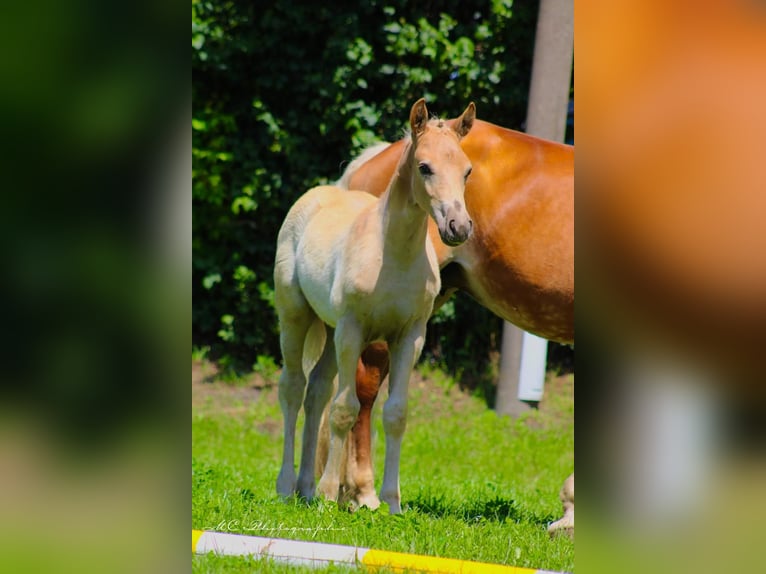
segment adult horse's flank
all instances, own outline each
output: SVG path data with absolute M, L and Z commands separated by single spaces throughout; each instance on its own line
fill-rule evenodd
M 432 224 L 428 233 L 434 244 L 441 269 L 442 289 L 445 298 L 458 289 L 464 290 L 481 304 L 502 318 L 544 338 L 564 343 L 574 343 L 574 279 L 574 147 L 543 140 L 477 119 L 469 135 L 460 142 L 472 163 L 473 171 L 465 190 L 466 205 L 475 223 L 473 236 L 460 246 L 444 245 Z M 384 346 L 377 344 L 365 349 L 358 367 L 357 391 L 362 401 L 358 420 L 352 431 L 347 490 L 357 503 L 376 507 L 369 441 L 370 414 L 380 383 L 387 373 L 388 359 Z M 363 154 L 364 161 L 352 161 L 339 183 L 350 189 L 364 190 L 374 195 L 381 195 L 406 146 L 406 141 L 400 140 L 388 146 L 377 146 L 372 153 Z M 561 496 L 573 499 L 573 481 L 568 481 Z M 556 526 L 568 527 L 573 511 L 567 511 L 567 521 Z
M 464 202 L 465 182 L 471 170 L 471 163 L 460 147 L 460 141 L 471 129 L 476 114 L 473 102 L 452 124 L 430 118 L 423 98 L 410 108 L 410 134 L 379 198 L 326 185 L 311 189 L 291 207 L 279 232 L 275 266 L 275 303 L 279 319 L 284 367 L 279 382 L 279 398 L 284 418 L 284 445 L 282 466 L 277 481 L 277 492 L 284 497 L 297 493 L 306 498 L 314 497 L 314 467 L 318 427 L 322 412 L 330 397 L 334 375 L 338 372 L 339 384 L 329 415 L 330 439 L 327 464 L 317 487 L 318 494 L 337 501 L 344 441 L 360 410 L 355 375 L 360 354 L 369 343 L 385 342 L 390 350 L 391 371 L 389 396 L 383 414 L 386 445 L 384 476 L 380 497 L 390 505 L 391 513 L 400 513 L 399 472 L 400 447 L 406 423 L 409 376 L 423 345 L 426 324 L 440 288 L 438 261 L 427 232 L 429 215 L 435 223 L 442 242 L 457 246 L 471 235 L 473 224 Z M 306 385 L 302 362 L 316 342 L 321 349 L 320 357 L 310 375 L 304 405 L 306 420 L 300 470 L 296 483 L 294 464 L 295 425 Z

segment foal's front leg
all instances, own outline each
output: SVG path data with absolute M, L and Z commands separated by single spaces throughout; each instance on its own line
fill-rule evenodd
M 386 440 L 384 475 L 380 498 L 389 504 L 391 514 L 401 513 L 401 501 L 399 483 L 399 469 L 402 440 L 406 425 L 409 379 L 415 363 L 423 347 L 426 322 L 421 320 L 401 340 L 391 345 L 391 371 L 389 377 L 389 396 L 383 408 L 383 422 Z
M 317 486 L 317 494 L 329 500 L 338 501 L 341 464 L 344 453 L 344 442 L 359 413 L 360 405 L 357 397 L 355 380 L 356 368 L 363 346 L 361 329 L 355 319 L 343 317 L 337 324 L 334 338 L 335 342 L 338 372 L 338 391 L 332 403 L 329 416 L 330 440 L 327 463 L 322 476 Z

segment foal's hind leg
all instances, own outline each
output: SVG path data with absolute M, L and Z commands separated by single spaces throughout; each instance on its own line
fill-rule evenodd
M 280 341 L 283 359 L 283 368 L 279 381 L 279 400 L 284 420 L 284 440 L 282 465 L 277 481 L 277 493 L 285 498 L 294 494 L 296 486 L 294 463 L 295 432 L 298 413 L 302 402 L 306 383 L 302 363 L 304 344 L 307 332 L 315 316 L 307 303 L 304 309 L 293 308 L 289 312 L 280 312 Z
M 332 394 L 333 380 L 337 371 L 334 340 L 333 341 L 334 330 L 328 328 L 325 347 L 319 360 L 310 375 L 304 405 L 305 421 L 300 469 L 298 477 L 298 493 L 306 499 L 311 499 L 314 495 L 315 484 L 314 479 L 314 473 L 319 427 L 323 411 Z

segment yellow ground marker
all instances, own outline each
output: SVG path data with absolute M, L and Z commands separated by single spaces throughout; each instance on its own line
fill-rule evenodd
M 267 557 L 280 562 L 319 567 L 325 566 L 331 563 L 363 566 L 373 569 L 380 567 L 398 570 L 438 574 L 558 574 L 548 571 L 503 565 L 385 551 L 381 550 L 314 542 L 269 538 L 196 530 L 192 530 L 192 552 L 198 554 L 206 554 L 210 552 L 220 555 L 251 556 Z

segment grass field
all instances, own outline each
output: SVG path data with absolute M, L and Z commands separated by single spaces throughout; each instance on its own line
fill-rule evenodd
M 549 376 L 540 409 L 516 421 L 495 415 L 482 400 L 460 391 L 455 383 L 439 371 L 419 369 L 410 385 L 410 409 L 401 462 L 401 486 L 404 514 L 392 517 L 385 506 L 374 512 L 364 509 L 352 513 L 331 503 L 316 501 L 309 504 L 279 500 L 274 490 L 281 457 L 281 415 L 277 400 L 276 378 L 255 376 L 234 384 L 217 381 L 212 365 L 199 361 L 193 363 L 192 447 L 192 527 L 198 529 L 324 542 L 561 571 L 574 572 L 574 543 L 565 537 L 550 540 L 545 527 L 561 515 L 558 493 L 564 479 L 573 469 L 573 375 Z M 193 572 L 257 572 L 291 573 L 311 570 L 261 560 L 207 555 L 193 557 Z M 384 449 L 382 424 L 378 415 L 375 451 L 376 487 L 380 487 Z M 351 568 L 330 565 L 324 572 L 350 572 Z

